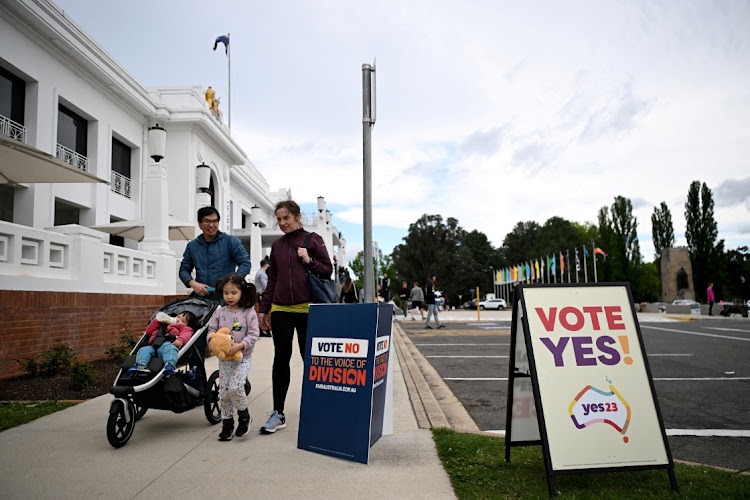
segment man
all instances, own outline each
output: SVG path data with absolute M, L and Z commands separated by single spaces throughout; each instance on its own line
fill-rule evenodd
M 389 301 L 389 286 L 390 282 L 387 273 L 384 273 L 382 278 L 381 285 L 381 297 L 382 295 L 384 301 L 387 302 Z
M 251 263 L 248 255 L 237 237 L 222 232 L 218 229 L 220 218 L 219 212 L 213 207 L 203 207 L 197 211 L 197 221 L 203 233 L 189 242 L 184 252 L 179 273 L 180 280 L 188 287 L 192 289 L 191 295 L 205 298 L 214 302 L 223 303 L 223 298 L 215 294 L 214 288 L 217 281 L 227 274 L 235 272 L 244 276 L 248 274 L 251 268 Z M 203 361 L 198 359 L 192 351 L 188 362 L 194 369 L 199 382 L 199 390 L 203 391 L 206 379 Z M 199 352 L 204 352 L 206 347 L 206 337 L 202 335 L 195 345 Z M 195 279 L 191 274 L 195 268 Z
M 410 290 L 408 286 L 406 281 L 403 281 L 399 294 L 401 301 L 401 307 L 403 308 L 404 318 L 406 318 L 409 307 L 408 301 Z
M 427 317 L 425 325 L 425 329 L 431 329 L 433 328 L 429 325 L 431 316 L 434 315 L 437 329 L 440 329 L 444 327 L 439 321 L 438 312 L 436 305 L 436 301 L 435 288 L 434 284 L 436 277 L 435 275 L 431 275 L 426 286 L 425 295 L 425 302 L 428 308 Z
M 198 210 L 197 218 L 202 234 L 189 242 L 185 250 L 180 267 L 179 276 L 184 285 L 192 289 L 191 295 L 198 296 L 217 302 L 222 302 L 222 298 L 215 295 L 214 288 L 216 282 L 227 274 L 235 272 L 244 276 L 248 274 L 251 268 L 249 256 L 237 237 L 219 231 L 218 227 L 220 220 L 219 212 L 213 207 L 203 207 Z M 195 268 L 195 279 L 191 274 Z
M 257 272 L 255 276 L 255 283 L 256 291 L 258 295 L 258 300 L 256 303 L 256 305 L 262 301 L 263 295 L 268 283 L 268 278 L 266 270 L 268 269 L 269 265 L 267 260 L 263 259 L 260 263 L 260 268 Z M 260 329 L 260 337 L 271 337 L 272 335 L 270 330 L 264 330 Z

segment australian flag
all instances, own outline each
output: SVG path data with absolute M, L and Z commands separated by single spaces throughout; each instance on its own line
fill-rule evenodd
M 228 54 L 229 38 L 228 36 L 223 35 L 216 38 L 213 49 L 214 51 L 216 50 L 219 43 L 223 43 L 225 46 L 225 53 Z

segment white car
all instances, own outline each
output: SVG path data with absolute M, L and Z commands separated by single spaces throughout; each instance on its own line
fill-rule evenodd
M 507 306 L 505 300 L 501 298 L 497 298 L 493 299 L 489 299 L 479 302 L 479 309 L 482 310 L 489 309 L 504 310 Z
M 691 305 L 689 306 L 696 305 L 700 305 L 697 301 L 686 299 L 678 299 L 673 301 L 672 305 Z

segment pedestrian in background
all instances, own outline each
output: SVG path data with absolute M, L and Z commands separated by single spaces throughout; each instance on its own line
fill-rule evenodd
M 708 284 L 707 291 L 707 301 L 709 305 L 709 314 L 707 315 L 711 316 L 712 314 L 712 309 L 715 301 L 715 297 L 713 289 L 713 282 L 709 282 Z
M 430 325 L 430 319 L 434 314 L 436 328 L 440 329 L 444 327 L 439 321 L 438 310 L 438 306 L 436 305 L 435 284 L 436 275 L 431 275 L 427 283 L 425 291 L 425 303 L 428 309 L 426 322 L 425 325 L 425 329 L 433 329 Z
M 411 290 L 409 299 L 411 303 L 411 318 L 414 322 L 415 319 L 414 314 L 414 309 L 419 309 L 422 319 L 424 319 L 424 314 L 422 309 L 422 305 L 424 301 L 424 291 L 419 286 L 418 282 L 414 282 L 414 286 Z
M 340 296 L 339 303 L 357 303 L 358 301 L 357 289 L 354 283 L 349 276 L 347 276 L 342 287 Z
M 403 281 L 399 294 L 401 301 L 401 307 L 403 308 L 404 318 L 408 317 L 407 316 L 407 312 L 409 307 L 409 300 L 408 302 L 410 290 L 406 281 Z

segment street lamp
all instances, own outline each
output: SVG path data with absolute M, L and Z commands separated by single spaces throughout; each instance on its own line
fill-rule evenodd
M 157 163 L 164 158 L 166 141 L 166 130 L 157 123 L 156 125 L 148 129 L 148 138 L 151 154 L 151 158 Z
M 317 199 L 317 206 L 320 213 L 322 213 L 326 208 L 326 204 L 325 200 L 323 196 L 319 196 Z
M 259 207 L 255 205 L 250 209 L 251 212 L 251 216 L 253 225 L 258 226 L 260 225 L 260 219 L 261 211 L 260 207 Z
M 211 170 L 209 166 L 202 162 L 201 164 L 196 167 L 197 173 L 197 185 L 198 189 L 202 192 L 206 192 L 209 190 L 210 186 Z
M 326 224 L 330 224 L 331 220 L 331 213 L 330 211 L 326 209 L 325 212 Z

